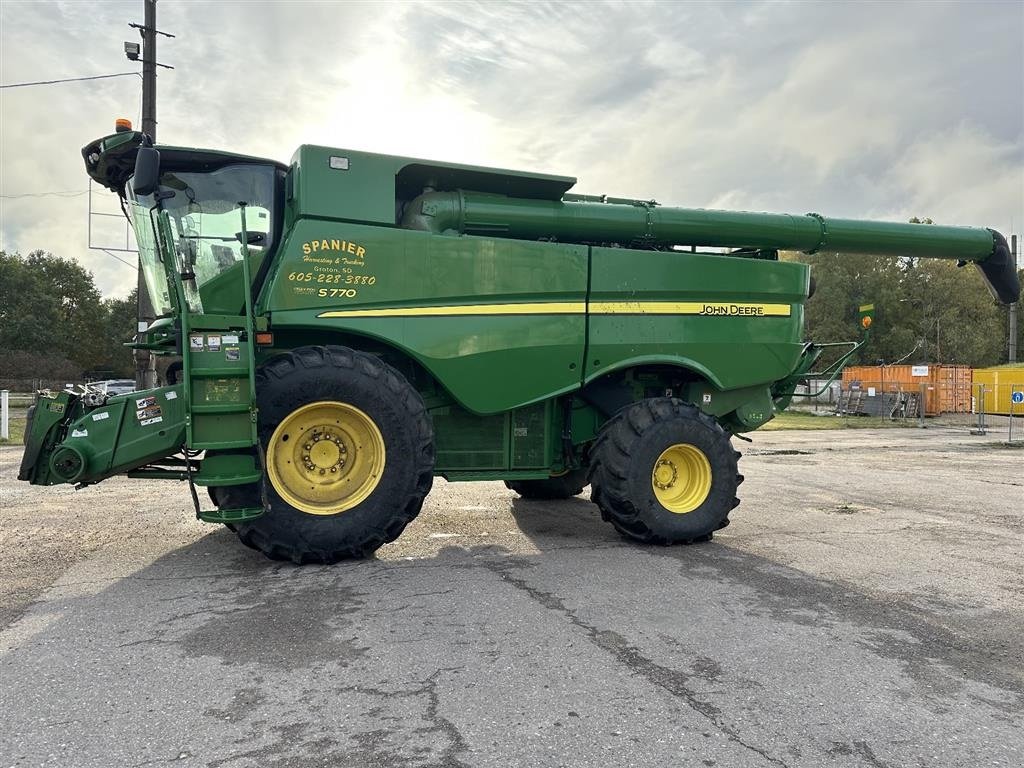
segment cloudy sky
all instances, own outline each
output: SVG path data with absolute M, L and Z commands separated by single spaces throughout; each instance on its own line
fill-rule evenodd
M 908 3 L 577 3 L 191 2 L 159 0 L 157 26 L 178 36 L 158 41 L 158 58 L 176 69 L 159 71 L 157 136 L 162 143 L 227 149 L 287 161 L 298 144 L 309 143 L 578 176 L 576 191 L 642 197 L 676 205 L 798 212 L 903 220 L 918 214 L 939 221 L 1021 231 L 1024 220 L 1024 2 Z M 0 248 L 25 252 L 39 248 L 82 261 L 106 295 L 124 295 L 134 283 L 134 269 L 88 246 L 86 181 L 79 148 L 112 130 L 115 117 L 139 118 L 140 78 L 126 78 L 0 90 Z M 0 83 L 134 71 L 122 52 L 122 41 L 139 39 L 127 22 L 142 21 L 142 2 L 40 2 L 0 2 Z M 114 245 L 125 236 L 116 219 L 95 219 L 94 244 Z M 96 194 L 93 208 L 110 211 L 113 196 Z

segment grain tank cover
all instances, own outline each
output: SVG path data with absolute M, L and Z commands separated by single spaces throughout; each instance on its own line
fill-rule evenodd
M 520 199 L 556 201 L 577 182 L 575 178 L 486 167 L 433 161 L 312 145 L 302 145 L 292 158 L 296 172 L 291 191 L 297 205 L 297 215 L 395 226 L 396 220 L 396 202 L 400 205 L 422 194 L 425 188 L 451 190 L 463 188 Z
M 404 167 L 396 176 L 396 192 L 399 198 L 410 199 L 422 193 L 426 185 L 441 189 L 471 189 L 476 191 L 506 195 L 510 197 L 541 200 L 560 200 L 567 191 L 574 186 L 577 180 L 572 177 L 504 170 L 500 169 L 431 162 L 415 162 Z

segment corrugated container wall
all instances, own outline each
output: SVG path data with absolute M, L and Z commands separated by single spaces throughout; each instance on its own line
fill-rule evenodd
M 982 369 L 975 369 L 973 373 L 973 394 L 977 398 L 979 394 L 979 388 L 984 386 L 984 411 L 989 414 L 1016 415 L 1024 416 L 1024 366 L 1007 366 Z M 1013 402 L 1015 391 L 1020 402 Z
M 924 390 L 925 416 L 936 416 L 945 413 L 971 413 L 972 369 L 968 366 L 923 364 L 919 365 L 851 366 L 844 369 L 841 388 L 845 391 L 856 389 L 869 392 L 873 390 L 878 394 L 903 392 L 917 394 Z

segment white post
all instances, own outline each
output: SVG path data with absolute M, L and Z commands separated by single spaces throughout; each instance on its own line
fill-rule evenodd
M 9 439 L 10 435 L 9 428 L 9 390 L 0 390 L 0 438 L 5 439 Z

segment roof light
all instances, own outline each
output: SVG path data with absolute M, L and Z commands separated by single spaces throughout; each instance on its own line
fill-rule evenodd
M 115 129 L 117 133 L 131 131 L 132 129 L 132 124 L 130 120 L 125 118 L 117 118 L 115 121 Z

